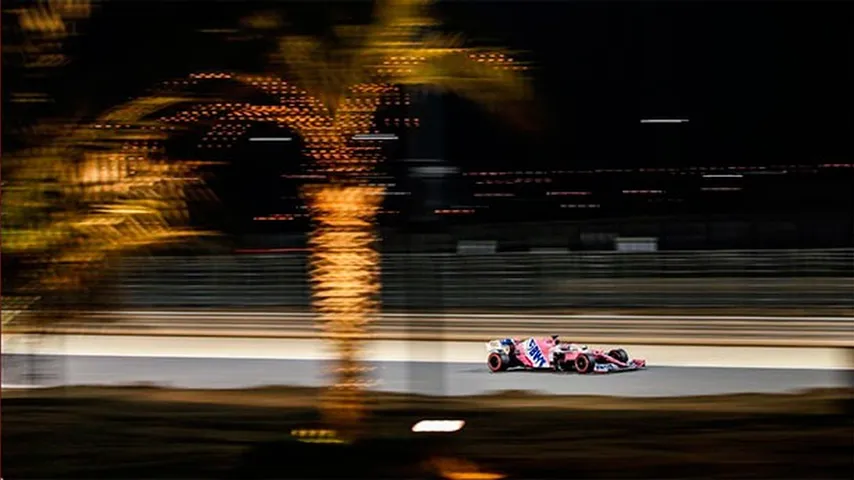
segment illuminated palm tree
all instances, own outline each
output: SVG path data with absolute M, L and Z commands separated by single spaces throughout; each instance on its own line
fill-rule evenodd
M 375 168 L 382 158 L 378 144 L 353 140 L 359 134 L 378 133 L 374 117 L 386 103 L 406 103 L 399 86 L 414 85 L 444 89 L 489 107 L 528 99 L 528 84 L 520 66 L 505 52 L 467 48 L 459 36 L 436 35 L 427 30 L 436 23 L 426 13 L 427 0 L 389 0 L 379 3 L 374 24 L 363 26 L 343 26 L 335 29 L 340 45 L 329 50 L 317 39 L 300 36 L 279 36 L 274 62 L 293 83 L 282 81 L 278 76 L 223 73 L 191 74 L 183 83 L 230 79 L 279 96 L 280 106 L 210 100 L 176 113 L 150 120 L 160 109 L 186 101 L 183 97 L 155 96 L 118 108 L 94 124 L 57 137 L 51 148 L 22 155 L 11 185 L 4 190 L 3 245 L 7 252 L 35 253 L 46 268 L 32 288 L 72 288 L 95 269 L 91 267 L 114 252 L 199 234 L 180 226 L 186 223 L 185 187 L 198 181 L 193 173 L 198 163 L 162 159 L 158 153 L 166 136 L 179 125 L 196 124 L 203 121 L 272 122 L 294 130 L 304 141 L 306 153 L 313 161 L 313 172 L 326 180 L 304 189 L 315 224 L 311 237 L 314 304 L 327 338 L 333 342 L 337 354 L 336 381 L 322 405 L 329 421 L 351 436 L 358 434 L 358 426 L 366 411 L 363 396 L 367 374 L 360 360 L 370 321 L 378 311 L 379 257 L 375 247 L 374 223 L 385 189 L 371 181 Z M 253 28 L 276 28 L 275 17 L 261 15 L 248 22 Z M 52 194 L 66 199 L 58 211 Z
M 78 292 L 85 281 L 98 273 L 108 257 L 136 248 L 179 240 L 202 233 L 187 230 L 186 187 L 198 182 L 193 173 L 199 163 L 165 160 L 164 141 L 177 128 L 153 122 L 151 118 L 160 110 L 190 100 L 184 97 L 153 96 L 130 102 L 108 111 L 93 123 L 45 121 L 26 129 L 23 136 L 31 147 L 3 156 L 4 179 L 2 228 L 4 253 L 22 260 L 23 271 L 16 272 L 17 296 L 3 295 L 3 325 L 34 305 L 46 293 Z M 76 32 L 75 22 L 89 18 L 94 7 L 89 0 L 52 0 L 23 6 L 9 12 L 17 15 L 20 42 L 17 48 L 23 55 L 19 68 L 25 71 L 34 69 L 56 75 L 70 59 L 62 52 L 63 40 Z M 27 92 L 38 86 L 28 82 Z
M 372 25 L 335 27 L 335 47 L 328 47 L 319 39 L 303 36 L 280 36 L 274 60 L 286 78 L 292 79 L 311 99 L 297 115 L 302 120 L 283 119 L 304 138 L 308 156 L 314 160 L 316 172 L 325 176 L 325 183 L 305 187 L 315 226 L 311 235 L 311 274 L 314 291 L 314 305 L 328 339 L 332 340 L 337 356 L 336 381 L 323 405 L 328 418 L 348 434 L 355 435 L 365 407 L 362 397 L 367 382 L 360 358 L 368 333 L 367 326 L 377 312 L 379 258 L 375 247 L 374 223 L 384 190 L 370 180 L 377 162 L 376 147 L 354 140 L 355 135 L 378 132 L 374 119 L 388 95 L 400 94 L 399 86 L 413 85 L 446 90 L 489 107 L 527 99 L 530 87 L 522 72 L 526 67 L 517 63 L 505 52 L 480 50 L 466 47 L 460 37 L 432 33 L 429 29 L 437 23 L 427 13 L 428 0 L 387 0 L 379 2 Z M 260 29 L 276 29 L 280 23 L 271 15 L 259 15 L 246 22 Z
M 201 163 L 166 159 L 163 143 L 176 128 L 147 120 L 160 109 L 189 100 L 181 97 L 147 97 L 113 109 L 91 124 L 75 127 L 60 128 L 55 136 L 45 144 L 4 157 L 3 215 L 2 220 L 3 252 L 25 259 L 30 268 L 25 270 L 20 291 L 31 303 L 46 292 L 75 292 L 98 271 L 109 257 L 132 249 L 182 240 L 205 233 L 188 229 L 186 187 L 200 182 L 194 172 Z M 8 308 L 10 299 L 4 297 L 3 324 L 8 323 L 20 308 Z

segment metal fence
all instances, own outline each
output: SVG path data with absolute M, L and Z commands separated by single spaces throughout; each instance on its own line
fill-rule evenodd
M 854 308 L 854 249 L 835 250 L 801 250 L 623 253 L 614 252 L 578 253 L 463 255 L 384 255 L 382 263 L 382 302 L 384 309 L 512 309 L 594 307 L 616 308 L 661 307 L 819 307 Z M 110 271 L 104 283 L 99 306 L 131 308 L 183 307 L 190 308 L 308 308 L 310 296 L 307 257 L 300 255 L 228 256 L 127 258 Z

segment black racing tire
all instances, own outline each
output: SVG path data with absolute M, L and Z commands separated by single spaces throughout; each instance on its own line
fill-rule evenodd
M 611 350 L 608 354 L 609 356 L 623 363 L 628 363 L 629 359 L 628 353 L 623 349 L 619 348 L 621 349 L 617 349 Z
M 586 374 L 592 372 L 595 364 L 595 360 L 591 356 L 585 355 L 579 355 L 575 360 L 575 369 L 578 373 L 582 374 Z
M 493 352 L 488 355 L 487 361 L 487 365 L 491 372 L 493 373 L 506 371 L 510 365 L 510 360 L 508 356 L 497 352 Z

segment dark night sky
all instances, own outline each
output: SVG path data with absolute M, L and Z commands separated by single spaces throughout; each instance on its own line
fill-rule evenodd
M 506 166 L 520 163 L 569 168 L 593 166 L 651 166 L 659 164 L 819 163 L 851 158 L 851 28 L 854 10 L 849 2 L 620 2 L 610 1 L 546 2 L 454 2 L 439 3 L 438 10 L 450 29 L 467 33 L 469 37 L 530 51 L 529 59 L 535 62 L 541 131 L 534 135 L 519 135 L 461 102 L 450 101 L 447 127 L 450 159 L 460 164 Z M 182 75 L 192 70 L 260 66 L 260 57 L 247 45 L 239 46 L 217 41 L 213 35 L 194 32 L 199 28 L 227 28 L 235 25 L 243 12 L 272 7 L 285 11 L 296 25 L 322 24 L 325 19 L 368 15 L 368 3 L 272 2 L 259 3 L 190 1 L 107 2 L 84 29 L 87 34 L 79 40 L 75 65 L 63 81 L 69 97 L 80 103 L 98 95 L 101 104 L 109 104 L 137 93 L 155 81 Z M 689 117 L 692 123 L 681 126 L 643 126 L 637 120 L 652 116 Z
M 851 97 L 851 7 L 845 3 L 759 2 L 584 2 L 564 3 L 554 2 L 481 8 L 482 18 L 473 24 L 501 33 L 508 43 L 531 49 L 540 67 L 542 97 L 548 99 L 549 150 L 563 153 L 550 156 L 565 165 L 653 165 L 655 152 L 660 150 L 651 131 L 668 132 L 658 139 L 683 143 L 680 164 L 761 163 L 814 162 L 823 157 L 850 157 Z M 655 116 L 691 118 L 686 128 L 639 126 L 638 118 Z M 472 17 L 480 5 L 473 2 L 466 8 Z M 668 135 L 682 130 L 681 138 Z
M 445 104 L 446 159 L 468 170 L 627 168 L 674 166 L 852 163 L 852 22 L 854 18 L 854 2 L 691 1 L 629 2 L 591 1 L 440 2 L 435 8 L 449 31 L 463 32 L 475 43 L 499 45 L 528 52 L 524 59 L 533 63 L 537 101 L 530 114 L 535 132 L 519 132 L 462 101 L 451 98 Z M 264 66 L 261 44 L 224 42 L 219 36 L 197 30 L 234 28 L 247 13 L 269 9 L 281 11 L 303 33 L 318 31 L 330 23 L 370 18 L 370 2 L 350 2 L 126 1 L 106 1 L 73 43 L 74 62 L 55 88 L 67 109 L 84 107 L 93 113 L 142 93 L 155 83 L 202 70 L 257 70 Z M 258 188 L 261 177 L 277 178 L 279 174 L 241 158 L 242 170 L 230 173 L 232 201 L 252 204 L 228 206 L 235 218 L 252 219 L 247 211 L 275 213 L 281 193 L 274 188 Z M 810 180 L 812 191 L 777 209 L 850 209 L 852 189 L 843 176 L 832 186 L 825 180 Z M 638 120 L 651 117 L 690 118 L 689 125 L 641 125 Z M 777 191 L 791 191 L 805 184 L 799 177 L 778 181 Z M 4 90 L 12 88 L 14 73 L 4 67 Z M 741 212 L 740 200 L 732 200 L 726 208 Z M 280 161 L 281 155 L 267 154 L 267 162 Z

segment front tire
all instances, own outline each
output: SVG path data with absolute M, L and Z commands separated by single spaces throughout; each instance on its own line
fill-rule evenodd
M 487 360 L 487 364 L 491 372 L 493 373 L 506 371 L 509 368 L 510 360 L 508 356 L 495 352 L 489 354 Z
M 623 363 L 629 363 L 629 357 L 627 353 L 624 349 L 614 349 L 609 352 L 608 355 L 613 358 Z

